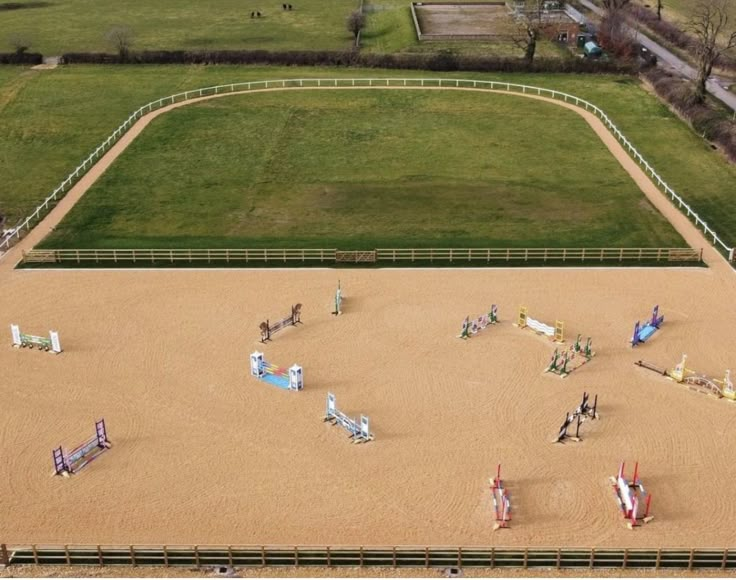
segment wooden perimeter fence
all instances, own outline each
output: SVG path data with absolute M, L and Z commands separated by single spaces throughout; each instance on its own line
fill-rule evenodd
M 444 568 L 448 567 L 582 569 L 656 569 L 717 570 L 736 569 L 736 549 L 720 548 L 684 549 L 680 548 L 640 549 L 610 548 L 537 548 L 471 547 L 360 547 L 247 546 L 55 545 L 0 545 L 0 563 L 7 565 L 40 565 L 204 567 L 217 566 L 246 567 L 314 566 L 319 567 L 405 567 Z
M 666 262 L 670 263 L 697 262 L 702 261 L 702 250 L 687 248 L 424 248 L 420 249 L 382 249 L 359 251 L 344 251 L 333 249 L 66 249 L 32 250 L 24 252 L 22 262 L 26 264 L 95 263 L 127 263 L 144 265 L 182 262 L 251 263 L 334 263 L 429 263 L 438 262 L 459 265 L 466 264 L 516 262 L 579 262 L 589 264 L 593 262 Z

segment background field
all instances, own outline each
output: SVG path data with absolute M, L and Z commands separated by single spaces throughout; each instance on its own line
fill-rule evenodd
M 250 49 L 279 50 L 349 50 L 354 40 L 344 24 L 348 14 L 359 6 L 358 0 L 320 0 L 292 1 L 295 10 L 283 11 L 279 0 L 217 0 L 205 3 L 194 0 L 164 0 L 153 3 L 146 0 L 128 0 L 122 3 L 111 0 L 15 0 L 23 9 L 4 10 L 0 1 L 0 30 L 7 31 L 0 39 L 0 43 L 6 44 L 9 36 L 18 34 L 30 40 L 32 50 L 48 55 L 58 55 L 67 52 L 114 52 L 113 48 L 105 39 L 106 33 L 114 26 L 125 25 L 134 32 L 134 50 L 157 49 L 175 50 Z M 367 27 L 363 33 L 363 46 L 367 51 L 388 52 L 421 52 L 447 50 L 457 53 L 520 57 L 522 52 L 510 42 L 462 42 L 421 44 L 417 42 L 410 13 L 409 0 L 384 0 L 366 3 Z M 540 56 L 567 58 L 571 54 L 548 41 L 541 41 L 538 48 Z M 250 19 L 250 12 L 259 10 L 262 14 L 261 19 Z M 0 52 L 10 49 L 10 45 L 0 48 Z
M 418 42 L 410 10 L 410 0 L 365 0 L 364 9 L 367 16 L 367 26 L 361 37 L 361 45 L 364 50 L 375 52 L 449 52 L 457 54 L 486 56 L 490 55 L 517 58 L 523 56 L 523 51 L 510 40 L 478 41 Z M 545 39 L 540 39 L 537 48 L 537 56 L 549 58 L 573 58 L 567 49 Z M 472 3 L 477 0 L 468 0 Z
M 295 10 L 283 12 L 280 0 L 213 0 L 209 2 L 194 0 L 129 0 L 122 2 L 111 0 L 14 0 L 28 8 L 11 10 L 0 10 L 0 27 L 5 33 L 0 41 L 5 43 L 7 34 L 22 33 L 31 39 L 31 48 L 47 55 L 55 55 L 73 51 L 112 52 L 112 48 L 105 40 L 106 33 L 114 26 L 127 25 L 135 34 L 134 48 L 180 50 L 205 49 L 266 49 L 270 50 L 345 49 L 350 48 L 352 37 L 345 27 L 346 16 L 359 5 L 352 0 L 291 0 Z M 262 11 L 261 19 L 250 19 L 251 11 Z
M 44 244 L 48 247 L 336 247 L 342 249 L 369 249 L 380 247 L 524 246 L 529 247 L 680 246 L 683 240 L 651 205 L 581 117 L 554 104 L 524 100 L 514 96 L 402 91 L 325 92 L 303 91 L 230 97 L 173 111 L 154 121 L 83 198 Z
M 92 150 L 135 108 L 152 99 L 182 90 L 228 82 L 267 78 L 326 77 L 338 76 L 379 77 L 403 75 L 400 71 L 237 67 L 216 66 L 158 67 L 66 67 L 51 71 L 34 71 L 9 67 L 0 69 L 0 123 L 6 130 L 0 133 L 0 170 L 4 176 L 0 188 L 0 210 L 9 215 L 9 222 L 14 223 L 26 215 Z M 732 183 L 736 182 L 736 171 L 652 96 L 643 91 L 636 79 L 608 76 L 543 75 L 444 73 L 442 77 L 452 77 L 505 80 L 564 90 L 588 99 L 602 107 L 658 170 L 729 243 L 736 244 L 736 211 L 732 203 Z M 437 73 L 425 72 L 422 76 L 433 76 Z

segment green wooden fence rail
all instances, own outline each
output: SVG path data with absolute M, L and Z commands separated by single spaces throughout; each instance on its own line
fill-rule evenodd
M 657 549 L 605 548 L 518 548 L 496 547 L 422 547 L 404 546 L 382 547 L 346 546 L 332 547 L 289 546 L 133 545 L 0 545 L 0 562 L 6 566 L 23 565 L 102 566 L 212 567 L 219 566 L 244 567 L 338 567 L 443 568 L 450 567 L 580 569 L 644 569 L 717 570 L 736 569 L 736 548 L 661 548 Z

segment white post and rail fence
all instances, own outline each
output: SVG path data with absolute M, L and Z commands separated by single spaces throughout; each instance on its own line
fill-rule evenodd
M 573 569 L 723 570 L 736 570 L 736 548 L 544 548 L 405 546 L 249 546 L 225 545 L 74 545 L 0 544 L 0 565 L 86 566 L 179 567 L 209 568 L 214 567 L 310 567 L 469 568 Z
M 150 112 L 172 104 L 213 95 L 271 89 L 323 88 L 338 87 L 385 87 L 470 88 L 483 90 L 512 92 L 544 96 L 570 103 L 592 112 L 601 119 L 611 134 L 622 144 L 629 154 L 642 168 L 662 192 L 703 231 L 706 236 L 718 250 L 723 252 L 732 264 L 736 260 L 734 248 L 727 245 L 717 234 L 662 178 L 615 125 L 603 110 L 589 102 L 573 95 L 550 89 L 506 82 L 473 80 L 430 78 L 362 78 L 320 79 L 316 78 L 254 81 L 221 85 L 187 91 L 164 97 L 146 104 L 135 111 L 116 129 L 73 171 L 51 193 L 37 208 L 34 212 L 8 233 L 0 241 L 0 255 L 18 241 L 39 222 L 72 187 L 132 126 L 140 118 Z

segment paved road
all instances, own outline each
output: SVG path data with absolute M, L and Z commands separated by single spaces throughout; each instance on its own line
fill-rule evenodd
M 643 46 L 656 55 L 660 64 L 663 64 L 677 72 L 684 77 L 690 79 L 694 79 L 698 76 L 695 69 L 670 51 L 636 29 L 629 27 L 629 29 Z M 711 94 L 722 102 L 736 113 L 736 94 L 732 93 L 721 86 L 714 80 L 712 79 L 707 82 L 707 89 Z M 579 0 L 581 4 L 600 16 L 604 15 L 604 11 L 589 0 Z

